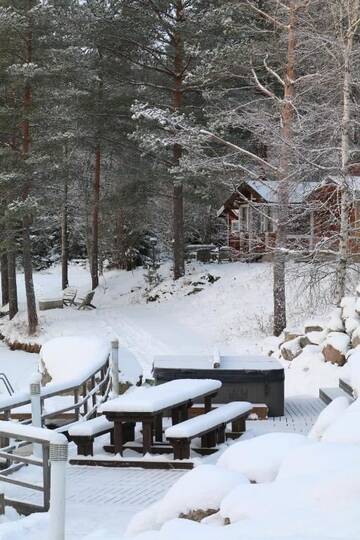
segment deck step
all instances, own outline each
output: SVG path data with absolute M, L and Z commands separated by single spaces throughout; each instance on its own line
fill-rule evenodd
M 345 378 L 340 378 L 339 381 L 339 388 L 343 390 L 346 393 L 352 398 L 354 398 L 354 394 L 353 389 L 351 385 L 349 380 Z
M 329 404 L 335 399 L 338 397 L 345 397 L 350 398 L 349 394 L 345 392 L 345 391 L 338 387 L 333 387 L 331 388 L 321 388 L 319 391 L 319 397 L 324 403 L 328 405 Z

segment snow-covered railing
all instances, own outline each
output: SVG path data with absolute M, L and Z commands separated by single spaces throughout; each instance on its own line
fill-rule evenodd
M 7 497 L 5 487 L 5 505 L 14 506 L 20 513 L 27 514 L 34 512 L 46 512 L 51 508 L 52 513 L 57 515 L 49 520 L 58 520 L 59 513 L 63 513 L 64 502 L 61 495 L 59 499 L 59 490 L 63 493 L 65 477 L 65 468 L 67 460 L 67 449 L 68 443 L 66 437 L 59 433 L 49 430 L 7 421 L 0 421 L 0 438 L 16 441 L 0 450 L 0 458 L 5 459 L 7 464 L 6 468 L 0 471 L 0 481 L 6 484 L 10 484 L 29 490 L 41 491 L 43 501 L 41 505 L 37 505 L 24 500 L 12 499 Z M 19 474 L 13 478 L 13 474 L 25 465 L 30 465 L 42 468 L 42 484 L 31 482 L 22 478 Z M 15 453 L 18 449 L 31 446 L 41 446 L 41 457 L 36 457 L 33 453 L 26 455 Z
M 65 413 L 73 412 L 73 417 L 70 422 L 77 421 L 81 418 L 88 419 L 95 415 L 99 403 L 96 396 L 101 395 L 101 403 L 107 399 L 111 386 L 111 381 L 110 358 L 108 357 L 101 365 L 97 365 L 94 371 L 86 374 L 85 378 L 80 377 L 61 383 L 50 383 L 40 389 L 41 417 L 41 426 L 47 421 L 52 418 L 57 418 Z M 20 408 L 31 404 L 32 400 L 31 392 L 24 391 L 17 392 L 10 396 L 0 399 L 0 415 L 5 420 L 10 420 L 13 413 L 17 410 L 16 417 L 22 416 L 23 423 L 29 422 L 30 412 L 24 413 L 19 411 Z M 62 395 L 72 396 L 72 402 L 65 406 L 46 412 L 46 400 Z

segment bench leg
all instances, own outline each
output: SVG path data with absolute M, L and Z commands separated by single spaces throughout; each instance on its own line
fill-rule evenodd
M 217 442 L 217 429 L 214 430 L 206 434 L 201 437 L 201 446 L 204 448 L 211 448 L 216 446 Z
M 135 427 L 136 423 L 134 422 L 125 422 L 123 426 L 123 435 L 124 443 L 132 441 L 136 440 L 135 439 Z
M 190 457 L 190 441 L 186 440 L 180 439 L 179 440 L 173 441 L 171 443 L 174 449 L 174 459 L 178 460 L 185 459 L 189 459 Z
M 122 457 L 123 455 L 123 446 L 124 442 L 123 431 L 123 424 L 124 423 L 115 421 L 114 424 L 114 453 L 117 454 L 119 453 Z
M 180 412 L 178 407 L 171 410 L 172 424 L 173 425 L 178 424 L 180 421 Z
M 74 436 L 74 441 L 77 446 L 77 449 L 78 455 L 89 456 L 93 456 L 93 439 L 84 439 L 80 438 L 76 439 Z
M 162 419 L 162 415 L 160 414 L 161 415 L 157 415 L 154 422 L 155 432 L 155 441 L 158 442 L 162 442 L 163 438 L 163 432 Z
M 206 396 L 204 399 L 204 412 L 206 413 L 211 411 L 212 401 L 212 397 L 214 396 Z
M 217 433 L 217 442 L 220 444 L 225 443 L 226 439 L 225 433 L 225 429 L 226 425 L 224 424 L 220 426 L 219 427 Z
M 145 454 L 151 451 L 151 448 L 153 444 L 153 420 L 145 420 L 147 421 L 143 421 L 143 453 Z
M 246 420 L 245 418 L 241 418 L 237 420 L 232 422 L 232 432 L 239 433 L 244 433 L 246 430 Z

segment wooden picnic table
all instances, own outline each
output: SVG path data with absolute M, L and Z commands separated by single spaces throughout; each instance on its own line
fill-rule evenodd
M 114 422 L 114 444 L 105 448 L 115 453 L 123 455 L 124 445 L 131 440 L 134 440 L 134 430 L 136 422 L 141 422 L 143 431 L 143 455 L 152 451 L 154 434 L 157 443 L 161 443 L 163 439 L 163 433 L 162 424 L 165 413 L 170 410 L 173 425 L 188 419 L 188 411 L 194 402 L 204 401 L 204 411 L 208 413 L 211 409 L 212 400 L 216 395 L 221 386 L 221 382 L 213 379 L 178 379 L 156 386 L 148 388 L 144 387 L 138 388 L 103 404 L 100 410 L 108 420 Z M 131 424 L 133 432 L 128 431 Z

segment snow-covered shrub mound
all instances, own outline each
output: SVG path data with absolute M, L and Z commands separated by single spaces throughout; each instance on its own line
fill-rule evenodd
M 126 536 L 132 536 L 146 530 L 160 528 L 163 523 L 184 514 L 197 510 L 202 510 L 206 511 L 210 510 L 217 511 L 224 496 L 232 490 L 236 485 L 249 483 L 246 477 L 239 473 L 225 470 L 217 466 L 208 464 L 199 466 L 195 468 L 180 478 L 168 491 L 164 498 L 142 511 L 135 515 L 130 522 L 126 532 Z
M 325 431 L 321 440 L 325 442 L 348 443 L 360 444 L 360 400 L 358 399 L 352 403 Z
M 243 474 L 251 481 L 259 483 L 273 481 L 276 477 L 279 469 L 283 461 L 289 453 L 293 452 L 296 448 L 312 444 L 312 441 L 303 435 L 292 433 L 270 433 L 251 439 L 238 442 L 229 447 L 220 457 L 218 461 L 218 465 L 227 469 L 239 472 Z
M 338 419 L 349 406 L 351 400 L 345 396 L 341 396 L 333 400 L 320 414 L 310 432 L 308 436 L 312 439 L 319 440 L 321 439 L 324 433 L 330 425 Z
M 360 397 L 360 344 L 357 347 L 349 352 L 347 363 L 347 375 L 350 380 L 350 383 L 356 397 Z
M 70 384 L 74 383 L 75 386 L 87 378 L 98 368 L 102 366 L 110 352 L 110 343 L 102 339 L 89 336 L 73 337 L 63 337 L 55 338 L 45 343 L 41 348 L 39 362 L 39 370 L 45 383 L 58 384 Z
M 345 467 L 354 470 L 360 470 L 360 456 L 359 447 L 353 444 L 340 444 L 319 442 L 320 443 L 309 446 L 296 449 L 283 461 L 276 479 L 277 483 L 291 479 L 300 480 L 307 476 L 313 478 L 320 475 L 330 477 L 335 473 L 343 471 Z

